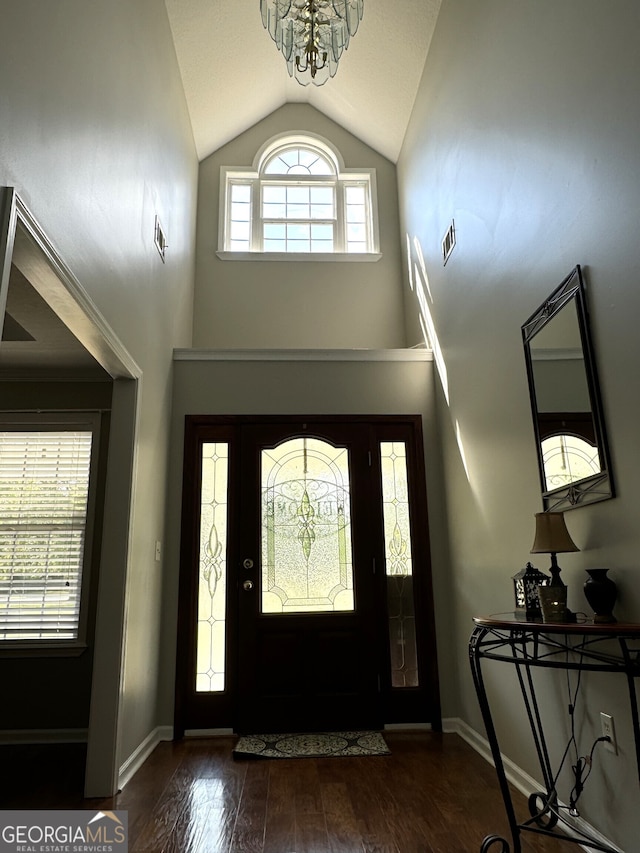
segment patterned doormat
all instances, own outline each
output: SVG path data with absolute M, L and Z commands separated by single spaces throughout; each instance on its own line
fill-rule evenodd
M 378 732 L 366 731 L 350 731 L 346 732 L 330 732 L 326 733 L 249 735 L 240 737 L 233 751 L 234 759 L 265 759 L 319 757 L 335 757 L 389 755 L 390 751 L 382 735 Z

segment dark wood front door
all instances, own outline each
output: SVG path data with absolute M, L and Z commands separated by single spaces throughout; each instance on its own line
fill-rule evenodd
M 180 594 L 176 682 L 176 731 L 230 728 L 238 732 L 299 731 L 376 728 L 392 722 L 430 722 L 437 730 L 440 720 L 420 421 L 418 416 L 270 418 L 192 416 L 186 420 Z
M 375 503 L 371 499 L 371 469 L 368 463 L 368 429 L 366 425 L 304 422 L 249 426 L 243 428 L 241 451 L 241 515 L 240 520 L 241 576 L 239 585 L 238 704 L 237 727 L 242 731 L 309 731 L 328 729 L 381 727 L 383 722 L 378 681 L 380 651 L 377 647 L 377 622 L 374 574 L 376 541 Z

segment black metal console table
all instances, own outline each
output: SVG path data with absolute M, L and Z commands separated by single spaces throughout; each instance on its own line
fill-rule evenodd
M 625 675 L 627 681 L 639 780 L 640 776 L 640 733 L 636 679 L 640 678 L 640 624 L 618 623 L 613 624 L 524 622 L 513 618 L 512 614 L 474 618 L 475 627 L 470 638 L 469 651 L 472 674 L 495 766 L 511 832 L 514 853 L 521 853 L 521 836 L 525 831 L 545 835 L 607 853 L 616 853 L 614 849 L 577 829 L 568 818 L 566 810 L 558 807 L 554 776 L 535 690 L 533 671 L 538 668 L 619 673 Z M 499 747 L 499 743 L 483 678 L 482 663 L 485 659 L 514 665 L 546 789 L 531 795 L 528 802 L 530 818 L 522 823 L 517 820 Z M 482 842 L 480 853 L 511 853 L 509 842 L 501 836 L 489 835 Z M 565 829 L 562 833 L 556 831 L 560 825 Z

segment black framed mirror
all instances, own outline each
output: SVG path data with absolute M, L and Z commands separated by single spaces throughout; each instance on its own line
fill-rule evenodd
M 522 327 L 522 332 L 539 466 L 543 505 L 545 510 L 563 511 L 614 497 L 611 467 L 587 308 L 585 287 L 581 268 L 578 264 Z

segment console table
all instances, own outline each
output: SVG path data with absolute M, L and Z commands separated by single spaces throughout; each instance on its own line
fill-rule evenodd
M 614 849 L 577 829 L 568 818 L 567 810 L 559 807 L 553 771 L 536 694 L 533 673 L 537 668 L 618 673 L 623 675 L 627 681 L 639 780 L 640 776 L 640 733 L 636 679 L 640 678 L 640 624 L 620 623 L 611 624 L 526 622 L 514 618 L 513 613 L 488 617 L 475 617 L 469 647 L 472 675 L 496 770 L 512 837 L 513 853 L 521 853 L 521 835 L 528 831 L 583 845 L 593 850 L 615 853 Z M 500 661 L 515 668 L 544 783 L 545 790 L 531 795 L 528 802 L 530 818 L 522 823 L 517 821 L 506 776 L 482 671 L 483 660 Z M 480 853 L 511 853 L 509 842 L 501 836 L 489 835 L 483 840 Z M 556 832 L 561 825 L 565 832 Z

